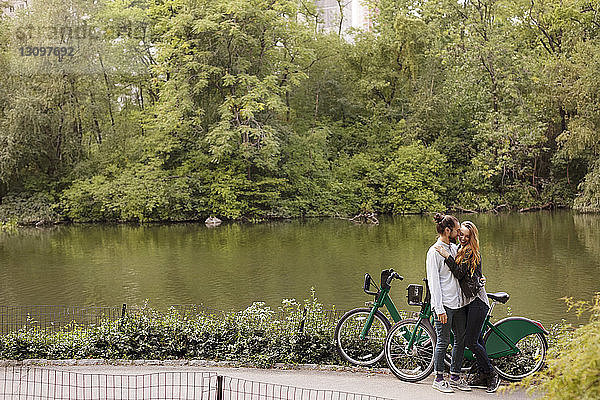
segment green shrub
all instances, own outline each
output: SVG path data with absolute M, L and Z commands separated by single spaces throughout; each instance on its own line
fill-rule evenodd
M 582 191 L 579 197 L 575 199 L 574 208 L 579 211 L 586 212 L 600 212 L 600 161 L 597 160 L 590 169 L 584 180 L 581 183 L 579 187 Z
M 18 223 L 15 219 L 11 219 L 13 220 L 5 221 L 0 221 L 0 232 L 4 232 L 13 233 L 17 231 Z
M 551 337 L 557 338 L 550 343 L 550 348 L 547 360 L 547 367 L 538 373 L 525 379 L 520 385 L 530 387 L 530 391 L 540 392 L 544 399 L 600 399 L 600 293 L 597 293 L 592 303 L 580 301 L 575 302 L 571 299 L 566 299 L 570 309 L 575 308 L 579 316 L 587 312 L 591 312 L 590 322 L 575 329 L 568 325 L 559 328 Z
M 23 225 L 30 225 L 42 221 L 53 223 L 64 219 L 59 211 L 55 201 L 50 194 L 42 193 L 22 193 L 3 197 L 0 206 L 0 221 L 3 226 L 14 225 L 17 223 Z
M 74 181 L 72 185 L 62 193 L 62 203 L 66 215 L 75 222 L 116 221 L 147 222 L 152 221 L 175 221 L 197 219 L 208 214 L 204 203 L 195 196 L 193 186 L 187 177 L 171 176 L 165 171 L 151 165 L 144 165 L 140 164 L 124 170 L 114 169 L 106 175 L 96 175 L 90 178 Z
M 388 165 L 384 171 L 382 200 L 384 211 L 395 214 L 406 213 L 417 213 L 442 209 L 444 208 L 442 199 L 444 193 L 445 157 L 434 149 L 428 149 L 420 145 L 401 146 L 391 157 Z
M 261 303 L 255 303 L 243 311 L 216 314 L 205 312 L 192 316 L 182 315 L 173 307 L 166 314 L 143 308 L 130 314 L 122 321 L 103 320 L 98 326 L 84 328 L 74 325 L 66 327 L 61 332 L 46 332 L 35 325 L 0 337 L 0 358 L 17 360 L 34 358 L 55 359 L 90 358 L 113 359 L 186 359 L 191 358 L 215 360 L 228 360 L 268 367 L 278 362 L 289 363 L 314 363 L 323 364 L 340 363 L 332 339 L 336 321 L 327 318 L 322 306 L 312 294 L 312 298 L 302 304 L 293 300 L 284 300 L 278 311 L 273 310 Z M 306 308 L 306 328 L 301 332 L 299 328 L 303 317 Z

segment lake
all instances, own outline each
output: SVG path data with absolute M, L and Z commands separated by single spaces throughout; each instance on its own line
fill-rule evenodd
M 416 309 L 406 305 L 406 285 L 420 282 L 425 275 L 425 257 L 427 249 L 436 239 L 435 227 L 430 216 L 382 216 L 378 226 L 357 225 L 342 219 L 307 219 L 255 224 L 227 223 L 213 229 L 200 224 L 142 225 L 69 225 L 43 229 L 24 229 L 12 234 L 0 234 L 0 305 L 58 304 L 63 305 L 99 305 L 142 304 L 147 298 L 151 307 L 163 309 L 173 304 L 202 304 L 215 309 L 243 309 L 258 300 L 276 308 L 284 298 L 307 299 L 313 286 L 320 302 L 347 310 L 372 299 L 362 292 L 364 273 L 369 272 L 378 282 L 381 269 L 392 267 L 406 278 L 393 284 L 392 297 L 399 309 Z M 486 287 L 489 292 L 506 291 L 512 296 L 507 305 L 497 307 L 494 315 L 497 320 L 509 312 L 537 319 L 548 325 L 564 318 L 576 322 L 575 316 L 567 313 L 562 297 L 567 296 L 588 300 L 600 289 L 600 216 L 558 211 L 554 212 L 457 215 L 460 220 L 469 219 L 479 227 L 484 271 L 488 281 Z

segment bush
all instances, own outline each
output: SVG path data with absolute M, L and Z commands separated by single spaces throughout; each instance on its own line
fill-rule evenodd
M 64 219 L 57 209 L 56 202 L 50 194 L 42 193 L 21 193 L 14 195 L 8 195 L 3 198 L 0 207 L 0 221 L 4 224 L 12 224 L 31 225 L 41 221 L 50 222 L 54 223 Z
M 442 209 L 444 208 L 442 200 L 444 189 L 444 172 L 446 160 L 444 156 L 435 150 L 418 145 L 401 146 L 392 156 L 387 167 L 384 171 L 384 179 L 382 199 L 385 212 L 390 212 L 394 214 L 407 213 L 418 213 Z
M 547 362 L 547 368 L 521 382 L 519 385 L 530 387 L 530 391 L 538 391 L 542 394 L 544 399 L 600 399 L 600 293 L 598 293 L 591 304 L 583 301 L 575 302 L 571 299 L 566 299 L 570 309 L 575 308 L 580 317 L 584 312 L 591 312 L 590 322 L 573 330 L 570 326 L 564 326 L 558 330 L 554 344 L 549 350 Z
M 276 363 L 307 363 L 330 364 L 339 362 L 332 337 L 336 322 L 328 317 L 321 304 L 316 301 L 313 293 L 312 298 L 301 303 L 294 300 L 284 300 L 279 310 L 273 310 L 261 303 L 256 303 L 241 312 L 217 313 L 203 312 L 193 316 L 183 315 L 172 307 L 166 314 L 144 308 L 129 315 L 122 321 L 103 320 L 99 325 L 85 328 L 71 325 L 60 332 L 46 332 L 40 327 L 25 328 L 0 337 L 0 358 L 17 360 L 34 358 L 57 359 L 88 358 L 115 359 L 179 359 L 194 358 L 216 360 L 228 360 L 268 367 Z M 306 309 L 305 329 L 300 330 L 304 309 Z
M 207 214 L 203 202 L 197 200 L 192 185 L 187 177 L 171 176 L 166 172 L 154 166 L 140 164 L 121 171 L 116 169 L 107 175 L 96 175 L 88 179 L 77 180 L 67 189 L 62 194 L 62 202 L 66 216 L 76 222 L 117 221 L 144 222 L 153 221 L 176 221 L 198 219 Z
M 579 211 L 586 212 L 600 212 L 600 161 L 596 161 L 590 169 L 589 173 L 586 175 L 584 180 L 579 187 L 582 191 L 579 197 L 574 201 L 574 208 Z

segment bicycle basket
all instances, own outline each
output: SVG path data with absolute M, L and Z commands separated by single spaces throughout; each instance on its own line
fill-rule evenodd
M 410 284 L 407 289 L 408 293 L 407 297 L 408 301 L 408 304 L 414 306 L 418 306 L 422 305 L 423 291 L 423 285 Z

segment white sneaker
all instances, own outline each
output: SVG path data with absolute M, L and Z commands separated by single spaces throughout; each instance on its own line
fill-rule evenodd
M 432 387 L 437 390 L 444 393 L 454 393 L 454 391 L 450 386 L 449 382 L 445 380 L 439 381 L 434 380 Z

